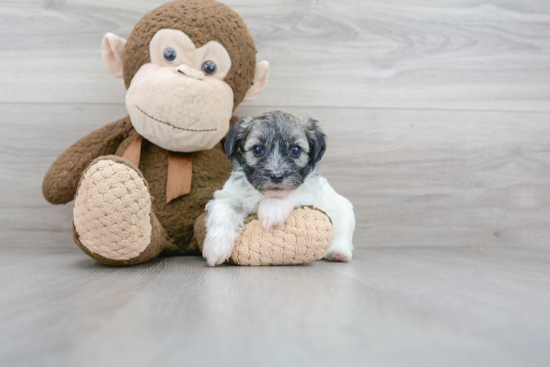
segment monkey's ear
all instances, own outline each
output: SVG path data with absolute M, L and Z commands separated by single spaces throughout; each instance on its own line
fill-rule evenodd
M 107 33 L 104 37 L 102 42 L 101 51 L 103 60 L 106 67 L 114 76 L 118 78 L 122 78 L 123 74 L 123 61 L 124 49 L 127 41 L 124 39 L 111 33 Z
M 255 75 L 253 81 L 253 85 L 249 89 L 244 97 L 243 101 L 253 101 L 265 88 L 268 81 L 269 75 L 269 61 L 262 61 L 257 64 L 255 70 Z

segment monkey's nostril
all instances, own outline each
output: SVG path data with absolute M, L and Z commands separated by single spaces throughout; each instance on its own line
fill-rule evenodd
M 275 183 L 279 183 L 283 180 L 284 176 L 283 174 L 279 173 L 271 173 L 270 175 L 271 181 Z

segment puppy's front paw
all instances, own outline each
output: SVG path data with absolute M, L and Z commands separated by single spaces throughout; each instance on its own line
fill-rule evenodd
M 352 259 L 352 255 L 351 251 L 348 250 L 330 249 L 329 250 L 325 255 L 324 258 L 329 261 L 334 262 L 350 262 Z
M 260 220 L 265 229 L 269 229 L 284 224 L 286 220 L 286 218 L 277 217 L 271 216 L 267 216 L 259 217 Z
M 258 216 L 263 226 L 267 229 L 277 226 L 283 225 L 292 211 L 295 207 L 295 201 L 289 198 L 265 198 L 260 202 L 258 210 Z
M 218 265 L 223 263 L 231 257 L 234 245 L 234 241 L 228 239 L 224 239 L 212 237 L 207 237 L 205 240 L 202 253 L 207 262 L 208 266 L 213 266 Z

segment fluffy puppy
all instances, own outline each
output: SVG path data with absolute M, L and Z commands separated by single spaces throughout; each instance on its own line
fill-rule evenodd
M 332 220 L 334 231 L 333 243 L 325 255 L 326 260 L 345 262 L 351 261 L 353 248 L 352 241 L 355 224 L 355 219 L 352 204 L 345 198 L 335 192 L 326 179 L 319 175 L 317 165 L 326 150 L 326 139 L 316 120 L 311 119 L 301 120 L 287 113 L 275 111 L 254 118 L 246 117 L 234 124 L 225 143 L 226 156 L 233 161 L 233 170 L 231 176 L 222 189 L 215 192 L 214 197 L 206 206 L 208 213 L 205 221 L 207 233 L 203 248 L 203 255 L 210 266 L 221 264 L 231 256 L 235 240 L 247 216 L 256 213 L 265 228 L 282 225 L 293 209 L 306 205 L 312 205 L 324 211 Z

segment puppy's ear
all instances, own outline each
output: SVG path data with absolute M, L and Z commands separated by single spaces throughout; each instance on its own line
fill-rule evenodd
M 319 126 L 318 121 L 310 118 L 305 122 L 306 132 L 309 141 L 310 147 L 310 156 L 313 163 L 320 161 L 326 150 L 326 136 L 322 130 Z
M 242 140 L 245 136 L 246 129 L 249 126 L 252 119 L 249 117 L 245 117 L 234 123 L 231 128 L 224 144 L 224 148 L 228 159 L 232 159 L 237 151 L 239 145 Z

